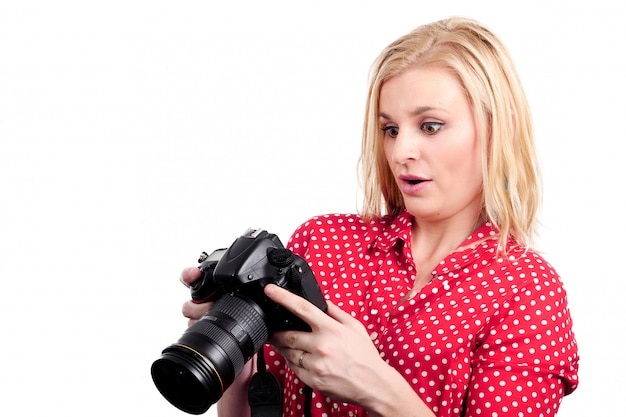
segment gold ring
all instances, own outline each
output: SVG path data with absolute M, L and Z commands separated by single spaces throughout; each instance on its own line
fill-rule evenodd
M 298 366 L 302 368 L 304 368 L 303 363 L 303 359 L 305 355 L 309 353 L 310 352 L 303 351 L 301 355 L 299 356 L 298 361 Z

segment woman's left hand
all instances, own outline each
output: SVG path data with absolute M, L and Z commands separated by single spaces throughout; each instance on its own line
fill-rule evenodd
M 328 302 L 327 314 L 303 298 L 271 283 L 265 287 L 265 294 L 275 302 L 285 307 L 308 324 L 313 332 L 307 332 L 291 330 L 276 332 L 271 336 L 270 341 L 281 355 L 287 360 L 291 369 L 308 386 L 337 400 L 360 404 L 371 400 L 373 390 L 381 383 L 380 376 L 388 365 L 381 359 L 366 330 L 360 322 L 331 302 Z

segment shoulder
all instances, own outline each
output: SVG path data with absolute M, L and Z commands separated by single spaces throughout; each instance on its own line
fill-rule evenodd
M 334 213 L 332 214 L 325 214 L 312 217 L 299 225 L 294 232 L 293 236 L 304 233 L 324 233 L 330 231 L 335 231 L 358 230 L 368 226 L 362 217 L 357 214 L 350 213 L 346 214 L 340 213 Z
M 364 220 L 362 216 L 352 213 L 334 213 L 315 216 L 310 218 L 298 226 L 290 237 L 288 244 L 289 248 L 300 254 L 305 253 L 310 245 L 326 247 L 330 245 L 337 246 L 354 245 L 362 247 L 368 247 L 376 239 L 377 239 L 390 223 L 390 219 L 386 217 L 376 218 L 370 221 Z
M 437 273 L 448 278 L 454 278 L 458 275 L 465 276 L 464 284 L 468 290 L 473 291 L 491 299 L 497 299 L 501 302 L 535 298 L 541 296 L 542 299 L 554 297 L 561 298 L 564 294 L 563 286 L 560 276 L 552 265 L 539 253 L 531 248 L 520 246 L 511 241 L 506 254 L 498 251 L 498 243 L 496 239 L 488 239 L 483 241 L 479 245 L 448 257 L 436 269 Z
M 514 247 L 508 254 L 505 261 L 502 262 L 504 271 L 505 269 L 510 274 L 536 281 L 536 279 L 547 279 L 551 281 L 560 281 L 560 277 L 554 268 L 541 254 L 530 248 L 518 247 Z
M 505 305 L 514 305 L 518 304 L 537 305 L 562 304 L 566 298 L 566 294 L 562 280 L 560 276 L 552 265 L 539 253 L 529 248 L 518 247 L 510 250 L 506 257 L 501 257 L 491 264 L 487 272 L 491 290 L 497 291 L 503 300 L 509 300 Z
M 362 235 L 368 226 L 358 214 L 346 214 L 336 213 L 315 216 L 310 218 L 299 225 L 290 237 L 288 245 L 291 249 L 297 252 L 304 252 L 310 244 L 315 242 L 334 241 L 344 240 L 347 235 Z

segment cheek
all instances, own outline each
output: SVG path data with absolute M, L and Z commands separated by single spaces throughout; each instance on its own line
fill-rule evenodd
M 392 161 L 393 149 L 394 142 L 388 139 L 383 139 L 383 150 L 384 156 L 388 166 L 389 166 L 391 170 L 393 167 Z
M 481 158 L 480 150 L 477 144 L 476 149 L 468 149 L 463 158 L 464 162 L 463 165 L 458 165 L 464 167 L 464 175 L 468 184 L 468 186 L 472 186 L 476 188 L 482 188 L 483 178 Z
M 477 141 L 471 140 L 466 142 L 465 146 L 458 146 L 453 151 L 449 148 L 440 156 L 446 160 L 446 166 L 452 177 L 457 179 L 459 185 L 462 184 L 465 186 L 473 185 L 482 185 L 482 168 L 480 147 Z

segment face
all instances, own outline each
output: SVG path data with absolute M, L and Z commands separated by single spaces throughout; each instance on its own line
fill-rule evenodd
M 403 197 L 406 208 L 415 218 L 417 222 L 434 222 L 475 223 L 480 215 L 482 206 L 482 177 L 480 148 L 474 115 L 461 84 L 452 73 L 439 67 L 415 67 L 386 81 L 382 86 L 379 101 L 379 126 L 384 132 L 384 150 L 387 161 Z

